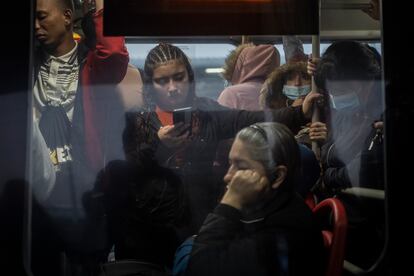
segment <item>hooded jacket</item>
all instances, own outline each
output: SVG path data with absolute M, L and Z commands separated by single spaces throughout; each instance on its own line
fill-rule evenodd
M 290 103 L 288 104 L 289 99 L 283 94 L 283 87 L 286 83 L 289 77 L 293 76 L 297 74 L 301 75 L 303 79 L 307 79 L 310 80 L 310 76 L 308 76 L 306 69 L 306 63 L 302 62 L 296 62 L 294 63 L 285 64 L 277 68 L 269 75 L 261 89 L 260 94 L 259 101 L 261 108 L 265 109 L 268 108 L 276 109 L 285 107 L 290 105 Z
M 218 99 L 218 101 L 221 105 L 236 109 L 253 110 L 260 110 L 259 101 L 259 93 L 262 86 L 269 73 L 279 66 L 280 58 L 278 51 L 273 45 L 259 45 L 255 46 L 247 47 L 243 49 L 237 58 L 237 60 L 231 79 L 232 86 L 226 88 L 222 92 Z

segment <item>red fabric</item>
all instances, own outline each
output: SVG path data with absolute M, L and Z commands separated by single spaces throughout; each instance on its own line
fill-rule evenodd
M 173 114 L 172 112 L 168 112 L 163 110 L 157 106 L 156 109 L 156 113 L 163 127 L 164 126 L 169 125 L 173 125 Z
M 94 93 L 100 93 L 98 85 L 106 84 L 114 86 L 124 78 L 128 65 L 129 60 L 128 53 L 126 49 L 123 37 L 103 37 L 103 9 L 94 13 L 94 19 L 96 31 L 96 48 L 88 52 L 86 63 L 81 73 L 82 81 L 84 120 L 86 156 L 89 162 L 93 168 L 99 170 L 104 166 L 104 157 L 102 145 L 104 121 L 104 118 L 98 117 L 103 114 L 98 112 L 99 108 L 99 103 L 94 98 Z
M 335 198 L 327 198 L 316 205 L 316 207 L 312 210 L 316 217 L 321 218 L 325 218 L 332 222 L 331 229 L 322 229 L 322 233 L 324 240 L 325 247 L 328 253 L 327 267 L 325 276 L 340 276 L 342 275 L 345 250 L 348 221 L 345 209 L 341 201 Z

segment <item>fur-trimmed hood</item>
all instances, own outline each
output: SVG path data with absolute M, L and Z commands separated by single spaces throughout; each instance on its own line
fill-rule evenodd
M 306 62 L 296 62 L 294 63 L 285 64 L 275 69 L 269 76 L 266 80 L 260 92 L 260 96 L 259 101 L 261 108 L 272 108 L 276 109 L 286 105 L 287 98 L 282 94 L 284 84 L 288 81 L 287 80 L 297 73 L 301 74 L 304 79 L 310 79 L 310 77 L 307 73 L 306 66 Z

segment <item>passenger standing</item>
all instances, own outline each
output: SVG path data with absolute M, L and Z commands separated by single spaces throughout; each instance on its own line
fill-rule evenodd
M 73 25 L 74 9 L 72 0 L 38 0 L 36 8 L 35 36 L 40 45 L 35 54 L 35 82 L 33 94 L 34 98 L 35 120 L 39 120 L 39 126 L 50 152 L 51 158 L 57 172 L 56 187 L 51 196 L 54 200 L 52 206 L 60 208 L 75 204 L 84 190 L 90 188 L 98 170 L 104 167 L 104 158 L 103 145 L 105 121 L 102 115 L 102 109 L 100 95 L 100 89 L 104 86 L 113 86 L 124 78 L 129 58 L 122 37 L 103 37 L 103 0 L 96 1 L 96 12 L 92 15 L 95 25 L 96 43 L 94 47 L 90 48 L 83 44 L 75 41 L 73 37 Z M 68 202 L 68 197 L 73 197 L 70 201 L 75 200 L 75 203 Z M 77 186 L 70 188 L 75 181 Z
M 382 113 L 384 109 L 381 90 L 381 65 L 377 54 L 374 49 L 364 44 L 353 41 L 338 41 L 329 46 L 316 66 L 314 62 L 308 62 L 308 71 L 315 73 L 315 80 L 319 88 L 328 93 L 331 110 L 329 125 L 330 129 L 330 136 L 328 141 L 321 149 L 322 163 L 325 171 L 321 180 L 323 196 L 336 196 L 342 200 L 347 210 L 349 221 L 349 230 L 346 259 L 365 268 L 374 262 L 379 255 L 384 244 L 384 213 L 377 210 L 375 206 L 356 196 L 344 194 L 342 190 L 352 187 L 359 187 L 384 190 L 384 151 Z
M 33 99 L 34 105 L 34 119 L 38 121 L 40 130 L 45 141 L 56 173 L 55 184 L 47 199 L 33 216 L 33 229 L 43 229 L 37 232 L 33 240 L 33 256 L 38 259 L 33 263 L 39 266 L 33 269 L 44 275 L 57 275 L 61 271 L 62 256 L 68 257 L 63 262 L 67 264 L 65 268 L 73 273 L 86 273 L 86 262 L 91 261 L 86 256 L 88 249 L 83 242 L 85 221 L 81 200 L 84 192 L 91 189 L 98 170 L 104 167 L 103 140 L 105 136 L 103 130 L 106 123 L 102 116 L 101 95 L 101 88 L 114 86 L 124 78 L 129 60 L 123 37 L 103 37 L 103 0 L 96 0 L 96 11 L 93 15 L 96 37 L 96 45 L 90 48 L 74 40 L 73 33 L 74 6 L 72 0 L 37 0 L 36 4 L 35 27 L 35 36 L 39 46 L 35 51 Z
M 261 87 L 269 74 L 280 65 L 280 55 L 277 49 L 272 45 L 264 45 L 242 44 L 230 53 L 225 62 L 223 77 L 232 85 L 223 90 L 219 96 L 218 101 L 221 105 L 232 108 L 242 110 L 261 110 L 259 104 L 259 94 Z
M 302 105 L 304 97 L 311 92 L 311 78 L 306 69 L 306 63 L 302 62 L 293 62 L 282 65 L 271 73 L 260 91 L 260 104 L 263 109 L 277 109 L 289 106 L 298 106 Z M 327 131 L 326 124 L 319 122 L 315 122 L 302 128 L 296 136 L 298 141 L 310 147 L 312 140 L 321 143 L 325 142 L 327 138 Z
M 292 62 L 292 61 L 275 69 L 270 75 L 263 86 L 260 95 L 260 104 L 263 109 L 277 109 L 289 106 L 299 106 L 303 103 L 303 99 L 311 92 L 311 81 L 310 76 L 306 70 L 306 63 L 302 62 Z M 295 182 L 296 191 L 305 197 L 309 193 L 316 183 L 320 175 L 320 167 L 317 159 L 311 149 L 311 142 L 315 141 L 323 145 L 327 138 L 327 128 L 325 123 L 319 122 L 314 122 L 303 126 L 299 132 L 295 133 L 295 137 L 300 144 L 302 164 L 302 170 L 296 183 Z
M 169 44 L 161 43 L 150 51 L 145 62 L 145 71 L 146 77 L 144 93 L 148 110 L 135 112 L 137 132 L 142 141 L 138 149 L 147 150 L 152 150 L 159 164 L 174 169 L 179 174 L 189 194 L 190 206 L 193 215 L 194 231 L 198 229 L 207 214 L 216 204 L 220 188 L 215 185 L 212 175 L 212 166 L 219 140 L 232 138 L 238 130 L 250 124 L 258 121 L 271 120 L 282 122 L 293 129 L 297 128 L 306 121 L 305 115 L 309 116 L 311 102 L 320 95 L 311 94 L 306 98 L 302 107 L 289 107 L 268 113 L 243 111 L 228 109 L 209 99 L 197 97 L 193 70 L 186 55 L 177 47 Z M 173 118 L 173 109 L 192 106 L 192 120 L 190 124 L 179 123 L 174 125 Z

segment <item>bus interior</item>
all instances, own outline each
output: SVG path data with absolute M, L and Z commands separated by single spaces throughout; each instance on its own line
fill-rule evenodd
M 228 55 L 241 45 L 273 45 L 279 55 L 279 67 L 289 65 L 286 40 L 291 38 L 300 43 L 305 56 L 304 63 L 313 58 L 324 57 L 325 50 L 341 41 L 353 41 L 370 47 L 381 71 L 375 81 L 377 87 L 379 116 L 375 118 L 361 117 L 363 121 L 370 120 L 370 126 L 381 122 L 381 128 L 362 151 L 369 153 L 376 142 L 380 146 L 375 156 L 383 161 L 376 167 L 375 176 L 383 185 L 373 187 L 361 180 L 364 167 L 359 167 L 354 175 L 347 175 L 351 185 L 333 189 L 321 197 L 321 180 L 326 172 L 320 156 L 324 144 L 313 143 L 310 147 L 322 168 L 305 199 L 314 214 L 319 216 L 318 204 L 327 199 L 333 202 L 325 223 L 330 224 L 324 238 L 329 241 L 329 263 L 324 275 L 398 275 L 400 267 L 393 242 L 398 228 L 402 223 L 391 225 L 390 220 L 401 207 L 400 192 L 391 186 L 404 177 L 398 164 L 401 137 L 406 137 L 399 127 L 408 120 L 410 107 L 401 111 L 399 105 L 409 102 L 409 98 L 397 95 L 395 90 L 402 88 L 395 84 L 400 78 L 399 62 L 393 61 L 405 55 L 391 44 L 399 37 L 391 28 L 391 4 L 381 0 L 334 0 L 290 1 L 280 0 L 234 1 L 160 0 L 154 1 L 104 0 L 103 36 L 124 37 L 131 75 L 126 75 L 116 89 L 106 83 L 96 85 L 95 89 L 104 91 L 96 98 L 104 108 L 99 113 L 108 123 L 103 125 L 105 135 L 96 139 L 110 146 L 103 149 L 103 162 L 98 168 L 87 172 L 84 166 L 67 178 L 73 179 L 88 179 L 88 187 L 71 186 L 55 193 L 57 176 L 53 176 L 53 184 L 43 182 L 47 172 L 37 151 L 42 150 L 34 137 L 36 131 L 36 100 L 33 96 L 36 84 L 36 48 L 40 46 L 35 34 L 36 2 L 47 0 L 33 0 L 25 7 L 27 20 L 22 32 L 27 34 L 19 50 L 30 54 L 20 57 L 21 65 L 27 69 L 13 81 L 9 71 L 2 74 L 12 83 L 4 82 L 0 102 L 0 128 L 5 135 L 1 138 L 2 166 L 0 189 L 0 217 L 10 220 L 3 236 L 6 254 L 1 258 L 14 275 L 180 275 L 175 264 L 161 270 L 161 274 L 147 274 L 152 263 L 138 260 L 136 268 L 117 255 L 116 242 L 108 243 L 108 237 L 113 234 L 101 205 L 93 205 L 96 199 L 106 195 L 94 191 L 96 185 L 119 159 L 125 163 L 125 119 L 130 112 L 143 112 L 148 100 L 145 92 L 151 80 L 146 65 L 151 50 L 162 44 L 174 44 L 188 57 L 194 76 L 195 95 L 217 103 L 223 90 L 234 85 L 224 77 Z M 86 14 L 96 13 L 94 1 L 74 0 L 73 25 L 74 39 L 81 45 L 87 38 L 83 24 Z M 214 195 L 204 195 L 218 204 L 227 188 L 222 180 L 230 166 L 216 161 L 210 162 L 214 172 Z M 62 211 L 48 207 L 48 196 L 59 194 L 54 200 L 59 204 L 67 201 L 75 206 Z M 328 136 L 343 131 L 342 127 L 354 126 L 328 124 Z M 117 185 L 128 182 L 124 176 L 112 176 L 108 181 Z M 203 175 L 204 167 L 196 167 L 196 172 L 179 172 L 183 179 L 197 173 Z M 360 236 L 353 236 L 354 227 L 362 224 L 368 227 Z M 366 160 L 361 157 L 361 150 L 349 147 L 343 154 L 358 152 L 358 164 Z M 346 234 L 341 238 L 337 227 L 343 222 Z M 352 144 L 359 133 L 348 136 L 346 143 Z M 327 108 L 334 108 L 326 96 Z M 345 134 L 332 144 L 343 142 Z M 13 61 L 5 54 L 5 60 L 10 65 Z M 351 172 L 350 164 L 340 164 Z M 184 233 L 196 236 L 198 230 Z M 54 167 L 53 174 L 63 173 Z M 357 59 L 348 63 L 360 64 Z M 390 202 L 397 210 L 390 210 Z M 139 195 L 134 195 L 139 206 Z M 120 224 L 126 222 L 121 219 L 116 222 Z M 358 217 L 363 212 L 367 217 Z M 310 247 L 307 254 L 313 254 Z M 312 89 L 317 87 L 313 81 Z

